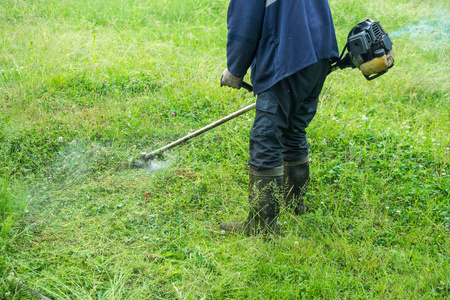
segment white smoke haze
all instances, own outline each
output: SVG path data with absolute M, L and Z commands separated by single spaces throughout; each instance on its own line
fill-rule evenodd
M 389 34 L 389 36 L 393 38 L 406 36 L 417 42 L 418 46 L 425 50 L 434 50 L 449 46 L 450 38 L 450 12 L 447 10 L 441 10 L 435 12 L 431 18 L 419 20 Z
M 78 183 L 85 178 L 98 171 L 110 173 L 115 172 L 119 169 L 128 168 L 133 168 L 133 162 L 138 155 L 136 149 L 132 148 L 128 149 L 122 148 L 115 146 L 107 146 L 94 142 L 80 141 L 75 139 L 67 143 L 58 153 L 58 157 L 53 168 L 54 171 L 49 175 L 48 179 L 61 181 L 69 185 Z M 170 166 L 170 160 L 165 160 L 161 161 L 155 160 L 154 161 L 142 162 L 140 167 L 141 171 L 152 173 Z

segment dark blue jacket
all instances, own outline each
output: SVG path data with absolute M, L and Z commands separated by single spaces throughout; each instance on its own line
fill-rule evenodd
M 239 77 L 243 77 L 251 65 L 251 77 L 255 95 L 263 92 L 282 79 L 289 76 L 306 67 L 324 58 L 339 57 L 334 27 L 329 6 L 327 0 L 231 0 L 229 5 L 227 21 L 228 29 L 227 56 L 227 67 L 232 74 Z

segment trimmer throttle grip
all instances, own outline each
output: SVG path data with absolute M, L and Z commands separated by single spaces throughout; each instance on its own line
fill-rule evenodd
M 253 92 L 253 86 L 250 84 L 244 81 L 243 83 L 242 81 L 242 88 L 243 88 L 250 92 Z

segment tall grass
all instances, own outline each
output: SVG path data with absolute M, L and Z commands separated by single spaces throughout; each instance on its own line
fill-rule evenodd
M 450 297 L 450 267 L 449 254 L 450 206 L 449 67 L 449 6 L 447 1 L 330 1 L 341 49 L 351 28 L 365 18 L 379 19 L 394 41 L 396 63 L 387 74 L 368 83 L 357 69 L 334 72 L 327 79 L 317 115 L 308 131 L 312 162 L 312 179 L 307 198 L 311 213 L 298 218 L 283 209 L 280 218 L 284 236 L 267 240 L 260 237 L 224 236 L 218 229 L 221 222 L 246 217 L 247 147 L 253 112 L 233 120 L 168 152 L 166 162 L 147 169 L 129 169 L 128 162 L 143 151 L 151 151 L 255 101 L 253 96 L 245 92 L 218 88 L 218 79 L 225 66 L 227 0 L 199 1 L 187 0 L 139 1 L 27 1 L 3 0 L 0 14 L 0 187 L 1 260 L 0 299 L 30 299 L 32 295 L 9 279 L 13 278 L 53 299 L 444 299 Z
M 9 255 L 10 247 L 15 239 L 19 236 L 22 230 L 20 228 L 17 224 L 25 211 L 26 205 L 26 189 L 19 189 L 4 179 L 0 179 L 0 277 L 2 282 L 6 279 L 10 270 L 10 259 Z M 2 296 L 9 288 L 2 286 L 0 289 Z
M 14 223 L 20 216 L 23 209 L 23 199 L 17 198 L 15 194 L 12 193 L 10 186 L 8 182 L 2 179 L 0 182 L 0 237 L 2 242 L 6 239 L 7 235 Z M 1 245 L 4 251 L 4 244 L 2 243 Z

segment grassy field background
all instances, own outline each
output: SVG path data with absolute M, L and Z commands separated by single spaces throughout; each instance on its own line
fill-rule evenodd
M 167 160 L 145 169 L 129 169 L 128 161 L 142 152 L 154 150 L 256 101 L 250 93 L 218 87 L 219 77 L 225 66 L 227 0 L 183 0 L 58 1 L 2 0 L 0 14 L 0 299 L 31 299 L 35 296 L 16 283 L 18 281 L 52 299 L 446 299 L 450 298 L 450 105 L 449 94 L 450 6 L 448 1 L 382 0 L 375 2 L 330 0 L 341 50 L 349 30 L 365 18 L 379 20 L 394 42 L 396 65 L 385 75 L 368 83 L 357 69 L 332 72 L 325 85 L 317 114 L 308 131 L 312 160 L 312 180 L 306 200 L 312 212 L 297 218 L 283 209 L 280 219 L 285 236 L 268 240 L 257 237 L 224 236 L 219 230 L 220 222 L 245 218 L 247 209 L 247 146 L 253 111 L 167 152 Z

